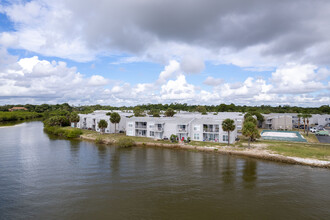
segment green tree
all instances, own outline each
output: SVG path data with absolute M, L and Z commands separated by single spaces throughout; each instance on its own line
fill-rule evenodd
M 133 112 L 134 112 L 134 116 L 136 117 L 140 117 L 144 116 L 144 112 L 139 106 L 135 106 L 137 107 L 134 107 Z
M 168 108 L 165 113 L 164 113 L 166 117 L 173 117 L 176 112 L 171 108 Z
M 259 132 L 257 128 L 256 124 L 251 121 L 247 121 L 249 122 L 244 122 L 242 130 L 242 134 L 247 137 L 248 137 L 248 146 L 250 149 L 250 142 L 254 140 L 255 138 L 259 138 L 260 136 Z
M 249 112 L 244 115 L 244 120 L 248 117 L 252 116 L 251 117 L 254 115 Z
M 205 106 L 197 106 L 196 109 L 196 111 L 201 113 L 204 114 L 202 113 L 207 114 L 206 111 L 207 113 L 207 111 Z
M 79 122 L 80 119 L 77 113 L 73 112 L 70 114 L 70 115 L 69 119 L 71 123 L 74 123 L 74 127 L 76 127 L 76 123 Z
M 111 124 L 112 123 L 114 123 L 115 125 L 115 134 L 116 132 L 116 124 L 119 123 L 121 119 L 120 115 L 116 112 L 113 112 L 110 117 Z
M 153 116 L 154 117 L 160 117 L 160 110 L 158 109 L 151 109 L 148 113 L 148 114 Z
M 252 122 L 253 123 L 257 126 L 257 121 L 253 116 L 249 116 L 245 118 L 244 123 L 248 122 Z
M 235 130 L 235 127 L 234 120 L 227 118 L 229 119 L 225 119 L 222 123 L 222 127 L 223 131 L 227 131 L 228 133 L 228 147 L 230 144 L 230 132 Z
M 101 134 L 104 133 L 105 127 L 106 129 L 108 125 L 107 121 L 102 119 L 102 121 L 101 119 L 98 123 L 98 126 L 101 130 Z

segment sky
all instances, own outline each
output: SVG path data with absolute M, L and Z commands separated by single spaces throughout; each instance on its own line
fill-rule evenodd
M 0 0 L 0 105 L 11 104 L 53 104 L 66 102 L 75 105 L 89 105 L 96 104 L 118 106 L 129 106 L 151 103 L 182 103 L 208 105 L 218 105 L 222 103 L 241 105 L 283 105 L 316 107 L 330 104 L 330 1 L 323 0 L 174 0 L 81 0 Z

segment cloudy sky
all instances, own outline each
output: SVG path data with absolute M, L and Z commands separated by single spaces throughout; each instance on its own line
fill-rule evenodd
M 247 105 L 279 105 L 318 106 L 330 103 L 330 1 L 323 0 L 152 0 L 12 0 L 0 0 L 0 104 L 26 104 L 55 103 L 116 105 L 133 105 L 145 103 L 169 103 L 176 102 L 192 104 L 207 104 L 216 105 L 221 103 Z

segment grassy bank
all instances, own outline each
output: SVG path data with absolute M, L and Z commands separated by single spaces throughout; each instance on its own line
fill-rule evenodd
M 78 138 L 82 133 L 82 131 L 80 129 L 76 128 L 67 127 L 49 126 L 45 126 L 44 129 L 44 131 L 50 134 L 62 137 L 69 138 Z
M 157 143 L 174 144 L 169 141 L 163 140 L 155 140 L 150 138 L 144 137 L 127 136 L 124 134 L 118 134 L 120 133 L 112 134 L 101 134 L 95 131 L 86 130 L 82 130 L 83 133 L 82 134 L 83 136 L 89 139 L 96 139 L 96 138 L 104 140 L 102 141 L 104 142 L 111 143 L 115 143 L 119 141 L 122 138 L 126 137 L 138 143 Z
M 34 112 L 29 112 L 16 111 L 12 112 L 0 112 L 0 122 L 8 122 L 24 120 L 39 118 L 43 117 L 43 114 Z
M 306 158 L 310 158 L 328 161 L 330 161 L 330 145 L 328 144 L 313 144 L 303 143 L 305 144 L 297 143 L 281 143 L 276 142 L 272 143 L 268 143 L 270 144 L 266 148 L 281 155 L 295 157 Z

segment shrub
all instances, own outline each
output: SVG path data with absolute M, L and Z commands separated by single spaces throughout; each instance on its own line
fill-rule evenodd
M 95 141 L 97 144 L 104 144 L 104 141 L 102 137 L 100 136 L 98 136 Z
M 131 138 L 123 137 L 125 138 L 120 138 L 116 144 L 120 147 L 131 147 L 136 145 L 136 143 Z
M 171 142 L 174 143 L 175 141 L 175 143 L 179 141 L 177 140 L 178 136 L 173 134 L 172 134 L 170 137 Z
M 82 133 L 83 132 L 79 129 L 67 129 L 69 130 L 65 130 L 64 135 L 68 138 L 75 138 L 79 137 Z

